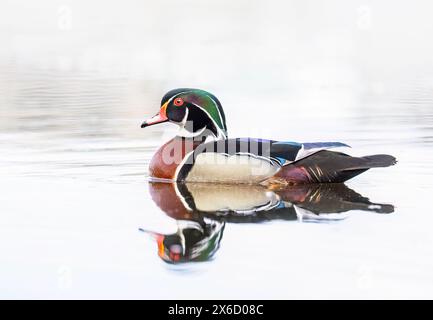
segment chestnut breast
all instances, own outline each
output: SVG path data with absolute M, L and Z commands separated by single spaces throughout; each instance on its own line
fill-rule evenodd
M 166 179 L 175 180 L 175 175 L 177 167 L 180 165 L 185 156 L 191 152 L 203 142 L 191 139 L 182 137 L 176 137 L 164 144 L 154 155 L 150 163 L 149 168 L 149 173 L 151 177 Z
M 153 200 L 161 210 L 165 212 L 168 216 L 177 220 L 189 220 L 193 219 L 192 213 L 185 207 L 183 203 L 179 197 L 176 193 L 175 186 L 173 183 L 163 183 L 155 182 L 153 183 L 149 183 L 149 188 L 150 194 Z

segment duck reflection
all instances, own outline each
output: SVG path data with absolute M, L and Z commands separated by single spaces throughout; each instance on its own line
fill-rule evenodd
M 328 184 L 302 185 L 281 189 L 270 189 L 262 186 L 250 185 L 235 185 L 188 183 L 184 184 L 174 183 L 150 182 L 149 186 L 152 199 L 162 211 L 177 222 L 177 231 L 173 234 L 163 234 L 141 229 L 154 237 L 158 245 L 158 256 L 167 263 L 178 263 L 210 260 L 218 248 L 221 241 L 226 223 L 255 223 L 273 220 L 301 220 L 315 222 L 337 220 L 341 213 L 353 210 L 359 210 L 380 213 L 392 213 L 394 209 L 393 205 L 372 203 L 367 199 L 343 184 Z

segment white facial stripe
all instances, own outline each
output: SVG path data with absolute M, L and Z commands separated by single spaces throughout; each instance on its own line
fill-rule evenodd
M 217 124 L 215 121 L 205 109 L 198 105 L 193 103 L 190 103 L 200 109 L 204 112 L 205 112 L 208 117 L 212 121 L 214 125 L 217 130 L 218 134 L 216 138 L 218 139 L 222 138 L 226 139 L 226 135 L 225 134 Z
M 219 114 L 219 117 L 223 126 L 225 130 L 227 130 L 226 126 L 224 122 L 224 120 L 221 114 L 220 109 L 218 106 L 218 105 L 214 99 L 213 100 L 212 96 L 209 96 L 209 97 L 212 101 L 217 109 Z
M 185 115 L 184 117 L 181 123 L 182 123 L 183 126 L 185 126 L 189 113 L 189 109 L 187 107 L 186 109 Z

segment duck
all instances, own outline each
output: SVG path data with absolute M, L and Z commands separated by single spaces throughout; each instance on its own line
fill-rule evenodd
M 259 138 L 229 138 L 225 115 L 222 105 L 215 95 L 202 89 L 180 88 L 168 91 L 162 98 L 158 113 L 141 124 L 141 129 L 168 122 L 177 125 L 179 129 L 177 135 L 164 144 L 156 152 L 149 163 L 149 176 L 152 181 L 173 182 L 198 182 L 236 184 L 258 184 L 266 186 L 286 186 L 302 184 L 329 183 L 342 183 L 372 168 L 388 167 L 396 164 L 396 158 L 386 154 L 379 154 L 360 157 L 351 156 L 335 149 L 348 148 L 347 144 L 340 142 L 310 142 L 302 143 L 290 141 L 281 141 Z

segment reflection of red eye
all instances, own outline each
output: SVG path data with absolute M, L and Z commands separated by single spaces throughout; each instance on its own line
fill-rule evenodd
M 178 107 L 182 106 L 184 103 L 183 99 L 181 98 L 176 98 L 174 101 L 174 105 Z

